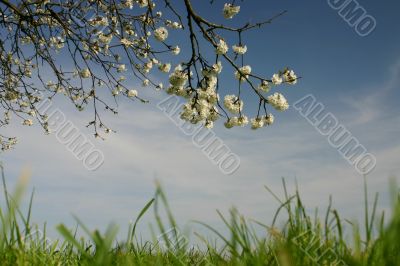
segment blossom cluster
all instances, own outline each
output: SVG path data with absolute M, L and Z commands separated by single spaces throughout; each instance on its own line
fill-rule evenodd
M 191 75 L 191 73 L 184 69 L 179 64 L 175 69 L 173 73 L 171 74 L 169 79 L 170 85 L 167 91 L 170 94 L 174 94 L 186 98 L 187 102 L 183 107 L 181 114 L 181 118 L 194 124 L 203 123 L 205 127 L 212 128 L 215 122 L 220 116 L 217 106 L 216 106 L 219 100 L 219 96 L 216 91 L 218 76 L 222 70 L 222 66 L 221 62 L 218 62 L 209 68 L 204 68 L 202 71 L 202 78 L 199 87 L 195 88 L 188 86 L 186 88 L 186 84 Z
M 90 101 L 97 101 L 104 104 L 107 109 L 117 113 L 103 101 L 97 97 L 96 90 L 99 86 L 108 88 L 114 97 L 122 94 L 132 99 L 141 99 L 136 88 L 128 87 L 123 83 L 128 79 L 125 75 L 129 70 L 126 63 L 141 75 L 143 86 L 154 85 L 162 89 L 162 84 L 155 84 L 145 76 L 156 66 L 163 73 L 170 73 L 171 63 L 161 61 L 158 57 L 159 53 L 156 48 L 152 48 L 152 43 L 160 42 L 165 43 L 169 34 L 168 29 L 183 29 L 180 22 L 164 19 L 161 11 L 155 11 L 155 2 L 146 0 L 129 0 L 123 1 L 112 9 L 100 2 L 94 3 L 83 2 L 75 6 L 62 6 L 61 1 L 42 1 L 27 4 L 22 12 L 30 13 L 35 19 L 39 30 L 19 22 L 19 17 L 9 10 L 5 23 L 9 23 L 8 34 L 4 35 L 4 43 L 11 43 L 17 38 L 21 46 L 30 46 L 26 48 L 15 47 L 22 52 L 0 49 L 0 60 L 1 66 L 8 66 L 7 71 L 3 71 L 0 77 L 3 81 L 0 87 L 0 101 L 4 106 L 8 106 L 7 119 L 0 119 L 0 127 L 10 123 L 10 113 L 17 113 L 16 118 L 21 118 L 24 126 L 32 126 L 36 119 L 48 133 L 48 128 L 45 115 L 37 112 L 35 105 L 44 99 L 38 96 L 32 96 L 35 92 L 42 89 L 30 79 L 36 76 L 46 91 L 51 95 L 62 94 L 70 98 L 78 110 L 83 110 Z M 57 55 L 65 48 L 71 53 L 72 63 L 76 66 L 72 71 L 66 70 L 55 61 Z M 42 57 L 54 75 L 47 80 L 43 80 L 36 63 L 37 57 Z M 181 48 L 177 45 L 168 45 L 168 50 L 163 52 L 178 56 Z M 4 149 L 9 147 L 15 142 L 3 136 L 0 141 Z M 58 16 L 63 22 L 55 18 L 51 11 L 51 7 L 57 7 Z M 19 35 L 15 35 L 15 26 L 20 24 L 23 29 Z M 99 64 L 105 71 L 101 76 L 95 66 Z M 73 19 L 68 13 L 82 13 Z M 136 62 L 126 61 L 133 56 L 139 60 Z M 104 128 L 105 132 L 111 131 L 100 122 L 99 126 Z M 130 16 L 124 9 L 134 10 Z M 154 16 L 149 17 L 147 12 L 154 12 Z M 78 41 L 71 36 L 80 36 Z M 126 56 L 124 60 L 123 50 Z M 29 54 L 30 49 L 34 52 Z
M 0 102 L 5 115 L 0 118 L 0 127 L 8 125 L 12 116 L 20 119 L 23 126 L 31 126 L 37 123 L 43 127 L 46 133 L 50 133 L 47 114 L 39 112 L 36 108 L 40 102 L 61 95 L 67 97 L 80 112 L 90 104 L 95 110 L 95 118 L 87 124 L 94 127 L 96 136 L 100 127 L 105 133 L 112 132 L 100 119 L 98 107 L 117 114 L 117 108 L 111 105 L 108 98 L 101 98 L 108 93 L 113 101 L 123 96 L 133 101 L 147 102 L 142 96 L 138 84 L 182 97 L 186 102 L 181 113 L 181 118 L 195 124 L 201 123 L 208 128 L 212 128 L 217 120 L 224 117 L 226 128 L 250 125 L 253 130 L 274 123 L 274 116 L 267 110 L 269 106 L 278 111 L 286 111 L 289 107 L 289 103 L 281 93 L 276 91 L 277 86 L 284 84 L 295 85 L 299 79 L 293 70 L 285 69 L 274 74 L 269 78 L 258 76 L 250 64 L 244 64 L 244 57 L 248 55 L 250 48 L 242 38 L 248 26 L 237 28 L 238 39 L 233 41 L 224 36 L 224 29 L 234 33 L 236 28 L 229 28 L 200 19 L 193 11 L 189 1 L 183 1 L 188 13 L 183 16 L 175 13 L 179 9 L 165 7 L 172 17 L 166 17 L 162 11 L 163 4 L 156 5 L 157 0 L 125 0 L 109 5 L 99 1 L 82 1 L 76 5 L 65 5 L 60 0 L 34 1 L 22 0 L 21 10 L 1 9 L 2 45 L 0 49 Z M 171 43 L 180 39 L 171 37 L 184 28 L 190 31 L 192 54 L 187 62 L 178 61 L 181 50 L 179 43 Z M 253 92 L 260 100 L 259 109 L 255 117 L 246 116 L 245 104 L 242 97 Z M 238 84 L 238 91 L 229 90 L 220 97 L 222 82 L 221 73 L 223 68 Z M 232 3 L 224 3 L 221 16 L 232 21 L 240 12 L 241 7 Z M 0 148 L 4 150 L 12 147 L 17 140 L 0 135 Z M 168 87 L 155 79 L 160 72 L 168 78 Z M 199 41 L 202 36 L 212 52 L 211 57 L 203 48 L 204 42 Z M 182 18 L 188 18 L 188 27 L 184 27 Z M 132 84 L 132 79 L 140 82 Z

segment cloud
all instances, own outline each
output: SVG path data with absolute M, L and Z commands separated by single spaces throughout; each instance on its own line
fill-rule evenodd
M 351 124 L 355 126 L 373 122 L 392 114 L 393 110 L 387 103 L 395 90 L 399 89 L 400 83 L 400 57 L 388 70 L 388 74 L 389 76 L 383 84 L 374 84 L 371 88 L 362 91 L 368 91 L 368 93 L 354 95 L 354 96 L 342 99 L 343 102 L 351 108 L 351 112 L 352 114 L 350 118 Z

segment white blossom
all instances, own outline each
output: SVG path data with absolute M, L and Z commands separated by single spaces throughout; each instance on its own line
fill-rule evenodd
M 231 117 L 233 118 L 229 118 L 224 124 L 225 127 L 229 129 L 235 126 L 237 126 L 238 120 L 238 118 L 236 117 Z
M 251 121 L 251 128 L 255 130 L 255 129 L 262 128 L 264 125 L 264 119 L 260 118 L 252 118 Z
M 217 75 L 221 73 L 222 69 L 222 65 L 221 61 L 216 62 L 218 63 L 213 64 L 212 69 L 213 73 L 217 74 Z
M 268 96 L 267 99 L 268 103 L 272 106 L 277 110 L 280 111 L 284 111 L 288 109 L 289 107 L 289 105 L 287 101 L 283 95 L 277 92 L 272 95 Z
M 245 81 L 243 80 L 248 79 L 249 75 L 251 72 L 251 67 L 249 65 L 245 65 L 247 66 L 244 66 L 240 68 L 239 67 L 239 71 L 235 71 L 235 78 L 241 81 Z
M 223 12 L 224 18 L 229 19 L 233 18 L 236 15 L 240 12 L 240 6 L 235 6 L 231 4 L 227 3 L 224 4 Z
M 179 46 L 175 46 L 172 50 L 172 52 L 174 55 L 178 55 L 180 52 L 180 47 Z
M 167 73 L 169 72 L 171 68 L 171 64 L 169 63 L 163 63 L 165 64 L 160 64 L 159 67 L 158 67 L 161 72 Z
M 243 115 L 241 116 L 237 119 L 237 126 L 239 126 L 243 127 L 249 123 L 248 117 Z
M 113 96 L 115 96 L 119 94 L 119 90 L 116 88 L 115 90 L 114 88 L 111 92 Z
M 286 70 L 284 73 L 284 77 L 286 82 L 293 85 L 297 83 L 297 76 L 294 72 L 293 70 Z
M 123 38 L 120 40 L 121 44 L 122 44 L 126 47 L 132 46 L 133 44 L 133 42 L 126 38 Z
M 84 69 L 79 72 L 81 73 L 79 73 L 82 78 L 89 78 L 91 75 L 91 73 L 89 69 L 88 68 L 84 68 Z
M 126 71 L 126 67 L 125 64 L 122 64 L 118 66 L 117 70 L 118 72 L 122 72 Z
M 143 80 L 142 86 L 145 87 L 149 85 L 150 81 L 148 79 L 144 79 L 146 80 Z
M 241 55 L 245 54 L 247 51 L 247 46 L 245 45 L 233 45 L 232 48 L 235 53 Z
M 264 121 L 264 124 L 267 125 L 271 125 L 274 121 L 274 116 L 271 114 L 267 114 L 267 115 L 263 117 Z
M 133 89 L 132 89 L 128 91 L 128 97 L 132 98 L 137 96 L 138 94 L 137 90 Z
M 64 47 L 64 39 L 62 37 L 58 36 L 57 37 L 51 36 L 53 37 L 50 37 L 49 41 L 50 47 L 53 47 L 57 49 L 60 49 Z
M 209 129 L 213 128 L 213 124 L 214 126 L 213 121 L 207 120 L 206 120 L 205 127 Z
M 173 22 L 169 20 L 166 20 L 165 25 L 171 28 L 176 29 L 182 29 L 182 25 L 178 22 Z
M 33 124 L 33 123 L 32 119 L 25 119 L 22 124 L 28 126 L 32 126 Z
M 136 1 L 139 5 L 139 6 L 143 8 L 143 7 L 147 7 L 149 4 L 148 0 L 136 0 Z
M 239 99 L 238 98 L 237 96 L 233 95 L 226 95 L 224 98 L 224 106 L 232 113 L 236 114 L 242 111 L 243 107 L 243 101 Z
M 274 85 L 278 85 L 282 84 L 283 81 L 279 74 L 274 74 L 272 77 L 272 82 Z
M 180 65 L 179 65 L 175 68 L 174 72 L 170 75 L 169 80 L 172 86 L 177 87 L 183 87 L 187 81 L 188 80 L 188 76 L 187 72 L 182 71 L 182 69 Z
M 265 92 L 269 92 L 271 87 L 270 86 L 268 81 L 267 80 L 263 80 L 259 86 L 258 85 L 258 89 L 263 91 Z
M 229 49 L 227 44 L 224 40 L 220 39 L 216 49 L 216 53 L 221 55 L 226 54 Z
M 154 36 L 158 41 L 162 41 L 161 42 L 166 40 L 168 36 L 168 30 L 164 27 L 160 27 L 155 30 L 154 31 Z
M 143 69 L 143 70 L 145 73 L 149 73 L 153 66 L 153 63 L 150 59 L 148 62 L 144 64 Z

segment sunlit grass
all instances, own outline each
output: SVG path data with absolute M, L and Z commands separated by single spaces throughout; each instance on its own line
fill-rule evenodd
M 280 198 L 266 186 L 266 188 L 280 204 L 273 218 L 273 223 L 269 225 L 243 217 L 236 209 L 232 209 L 227 217 L 217 212 L 230 234 L 224 235 L 212 227 L 199 221 L 197 223 L 209 230 L 214 239 L 195 233 L 195 237 L 203 244 L 204 248 L 190 246 L 180 231 L 161 187 L 157 185 L 154 199 L 150 199 L 131 226 L 124 242 L 116 241 L 117 225 L 110 225 L 103 234 L 97 230 L 90 230 L 76 217 L 78 227 L 70 229 L 61 223 L 57 228 L 63 239 L 47 241 L 45 224 L 41 229 L 30 224 L 33 193 L 30 198 L 28 211 L 25 215 L 19 207 L 26 183 L 28 174 L 23 174 L 14 192 L 10 194 L 2 172 L 4 207 L 0 212 L 0 265 L 284 265 L 400 265 L 400 195 L 396 184 L 391 184 L 393 205 L 391 221 L 385 222 L 383 213 L 379 215 L 377 209 L 378 195 L 375 196 L 372 206 L 368 204 L 367 186 L 365 182 L 365 217 L 362 224 L 351 223 L 341 217 L 330 203 L 322 220 L 318 214 L 310 215 L 303 204 L 298 190 L 292 196 L 287 190 L 283 179 L 284 198 Z M 137 225 L 144 214 L 152 208 L 155 214 L 154 221 L 153 240 L 145 242 L 138 240 Z M 85 238 L 77 237 L 78 228 L 85 233 Z M 265 235 L 260 235 L 260 231 L 255 228 L 260 226 Z M 161 210 L 166 212 L 166 218 L 159 214 Z M 345 225 L 350 225 L 351 230 L 344 230 Z M 285 216 L 285 223 L 278 224 Z

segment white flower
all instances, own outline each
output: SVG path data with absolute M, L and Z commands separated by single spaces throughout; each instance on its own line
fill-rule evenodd
M 222 65 L 220 61 L 217 62 L 219 63 L 213 64 L 211 68 L 204 68 L 201 73 L 206 78 L 202 80 L 202 87 L 212 87 L 216 86 L 218 80 L 217 76 L 221 73 L 222 69 Z
M 206 119 L 205 127 L 209 129 L 213 128 L 213 121 L 207 120 Z
M 148 0 L 137 0 L 137 2 L 139 5 L 139 6 L 143 8 L 144 7 L 148 6 L 149 5 Z
M 112 95 L 115 96 L 119 94 L 119 89 L 115 88 L 117 89 L 113 89 L 112 91 Z
M 222 65 L 221 61 L 216 62 L 218 63 L 213 64 L 212 68 L 212 72 L 216 74 L 220 74 L 222 70 Z
M 208 128 L 212 128 L 213 126 L 213 122 L 217 120 L 218 118 L 216 111 L 217 109 L 205 99 L 198 100 L 194 98 L 192 98 L 184 105 L 183 110 L 181 114 L 181 118 L 185 120 L 189 121 L 194 124 L 197 124 L 198 122 L 205 121 L 204 126 Z
M 162 72 L 167 73 L 169 72 L 171 68 L 171 64 L 167 63 L 163 64 L 160 64 L 159 66 L 159 70 Z
M 24 75 L 28 77 L 31 77 L 32 75 L 32 71 L 30 69 L 26 68 L 24 70 Z
M 29 104 L 27 102 L 23 101 L 19 103 L 20 105 L 20 107 L 25 108 L 29 106 Z
M 180 49 L 179 46 L 175 46 L 172 50 L 172 52 L 174 55 L 178 55 L 180 53 Z
M 142 86 L 145 87 L 149 85 L 150 81 L 148 79 L 144 79 L 146 80 L 143 80 Z
M 28 126 L 32 126 L 33 124 L 33 123 L 32 119 L 28 119 L 24 120 L 22 124 Z
M 171 26 L 173 27 L 171 28 L 177 29 L 181 29 L 182 27 L 182 25 L 181 24 L 177 22 L 173 22 Z
M 236 14 L 238 14 L 240 10 L 240 6 L 234 6 L 231 4 L 225 3 L 223 10 L 223 12 L 224 18 L 229 19 L 233 18 Z
M 259 86 L 258 85 L 258 89 L 263 91 L 265 92 L 269 92 L 271 87 L 270 86 L 267 80 L 263 80 Z
M 284 77 L 286 82 L 293 85 L 297 83 L 297 76 L 294 72 L 293 70 L 286 70 L 284 73 Z
M 173 73 L 169 76 L 169 81 L 172 86 L 177 87 L 183 87 L 187 81 L 188 80 L 188 76 L 187 72 L 182 71 L 182 69 L 179 64 L 175 69 Z
M 274 116 L 271 114 L 267 114 L 267 115 L 263 117 L 264 121 L 265 124 L 267 125 L 271 125 L 274 121 Z
M 245 45 L 233 45 L 232 48 L 235 53 L 238 54 L 242 55 L 246 53 L 247 51 L 247 46 Z
M 229 129 L 237 125 L 238 119 L 237 117 L 233 117 L 229 119 L 224 123 L 224 126 Z
M 162 41 L 161 42 L 166 40 L 168 36 L 168 32 L 166 28 L 164 27 L 160 27 L 155 30 L 154 31 L 154 36 L 158 41 Z
M 251 67 L 249 65 L 245 65 L 247 66 L 244 66 L 240 68 L 239 67 L 239 71 L 235 71 L 235 78 L 241 81 L 245 81 L 243 80 L 248 79 L 249 75 L 251 72 Z
M 126 67 L 125 64 L 122 64 L 118 66 L 117 71 L 120 72 L 126 71 Z
M 229 49 L 227 44 L 224 40 L 220 39 L 219 44 L 218 44 L 216 49 L 216 53 L 222 55 L 222 54 L 226 54 L 228 50 Z
M 144 64 L 143 69 L 143 70 L 145 73 L 149 73 L 153 66 L 153 62 L 151 60 L 149 61 L 148 62 Z
M 255 130 L 255 129 L 262 128 L 264 125 L 264 120 L 261 118 L 252 118 L 251 121 L 251 128 Z
M 248 117 L 243 115 L 244 116 L 240 116 L 237 120 L 237 126 L 239 126 L 243 127 L 249 123 Z
M 272 106 L 277 110 L 280 111 L 284 111 L 288 109 L 289 107 L 289 105 L 287 101 L 283 95 L 277 92 L 272 95 L 268 96 L 267 99 L 268 103 Z
M 283 81 L 279 74 L 274 74 L 272 77 L 272 82 L 274 85 L 278 85 L 282 84 Z
M 64 39 L 62 37 L 58 36 L 57 37 L 53 36 L 52 37 L 51 36 L 49 40 L 50 44 L 50 47 L 55 47 L 56 49 L 60 49 L 64 47 Z
M 177 22 L 173 22 L 169 20 L 168 19 L 165 23 L 165 25 L 171 28 L 176 29 L 182 29 L 182 25 L 181 24 Z
M 137 90 L 133 89 L 132 89 L 128 91 L 128 97 L 132 98 L 137 96 L 138 94 Z
M 224 106 L 232 113 L 236 114 L 242 111 L 243 107 L 243 101 L 239 99 L 238 98 L 237 96 L 233 95 L 226 95 L 224 98 Z
M 126 47 L 132 46 L 133 44 L 133 42 L 128 39 L 124 38 L 123 38 L 120 40 L 121 44 L 122 44 Z
M 210 110 L 211 110 L 209 116 L 208 115 L 208 120 L 215 121 L 217 121 L 220 117 L 220 115 L 219 115 L 217 107 L 213 106 Z
M 84 69 L 79 72 L 81 73 L 79 73 L 82 78 L 89 78 L 91 75 L 91 73 L 89 69 L 87 68 Z

